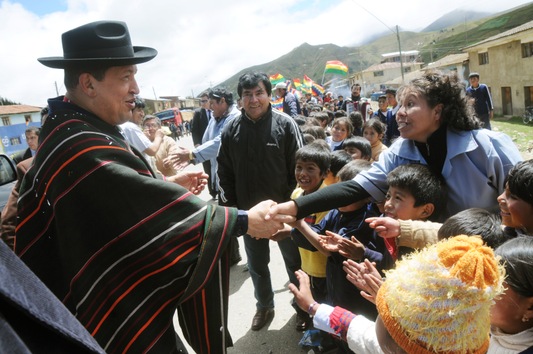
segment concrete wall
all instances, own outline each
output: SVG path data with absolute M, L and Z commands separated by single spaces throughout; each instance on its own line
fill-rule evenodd
M 508 38 L 507 42 L 503 43 L 500 41 L 491 45 L 487 43 L 486 48 L 480 47 L 475 47 L 468 50 L 470 67 L 470 72 L 479 72 L 480 76 L 480 82 L 489 86 L 492 95 L 495 112 L 497 114 L 503 114 L 504 109 L 503 104 L 502 87 L 510 87 L 512 106 L 508 115 L 519 116 L 523 114 L 526 102 L 525 92 L 524 87 L 530 87 L 533 91 L 533 57 L 522 58 L 521 43 L 533 42 L 533 30 L 530 31 L 521 33 Z M 489 63 L 484 65 L 479 65 L 478 53 L 488 52 L 489 59 Z

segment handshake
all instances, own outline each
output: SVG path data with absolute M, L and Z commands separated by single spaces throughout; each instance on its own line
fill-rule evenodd
M 285 228 L 285 224 L 289 224 L 295 222 L 297 209 L 296 204 L 292 201 L 279 204 L 271 200 L 267 200 L 259 203 L 253 207 L 248 212 L 248 229 L 247 233 L 253 237 L 258 238 L 272 238 L 279 230 L 283 230 Z

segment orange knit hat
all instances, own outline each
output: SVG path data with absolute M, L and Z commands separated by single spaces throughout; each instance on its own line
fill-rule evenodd
M 489 310 L 494 298 L 503 291 L 504 267 L 500 265 L 491 248 L 484 246 L 480 238 L 461 235 L 442 241 L 419 252 L 410 255 L 398 263 L 395 269 L 388 272 L 386 280 L 378 292 L 376 302 L 379 314 L 391 337 L 408 353 L 424 354 L 435 353 L 484 353 L 488 350 L 490 323 L 490 315 Z

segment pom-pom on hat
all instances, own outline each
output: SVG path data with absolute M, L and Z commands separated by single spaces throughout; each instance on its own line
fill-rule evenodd
M 407 353 L 425 354 L 430 353 L 484 353 L 488 350 L 490 323 L 490 314 L 489 310 L 494 298 L 503 291 L 504 269 L 495 256 L 491 248 L 484 246 L 481 238 L 461 235 L 443 241 L 408 256 L 398 263 L 395 269 L 388 272 L 386 280 L 377 294 L 376 303 L 380 317 L 391 336 Z

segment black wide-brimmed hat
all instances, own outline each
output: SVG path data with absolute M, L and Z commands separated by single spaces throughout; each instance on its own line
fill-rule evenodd
M 157 54 L 156 50 L 148 47 L 132 46 L 129 32 L 127 26 L 124 22 L 116 21 L 98 21 L 81 26 L 62 34 L 63 57 L 51 57 L 37 58 L 44 65 L 53 68 L 64 68 L 68 66 L 76 66 L 88 64 L 104 63 L 113 66 L 119 66 L 136 64 L 146 62 L 154 58 Z

